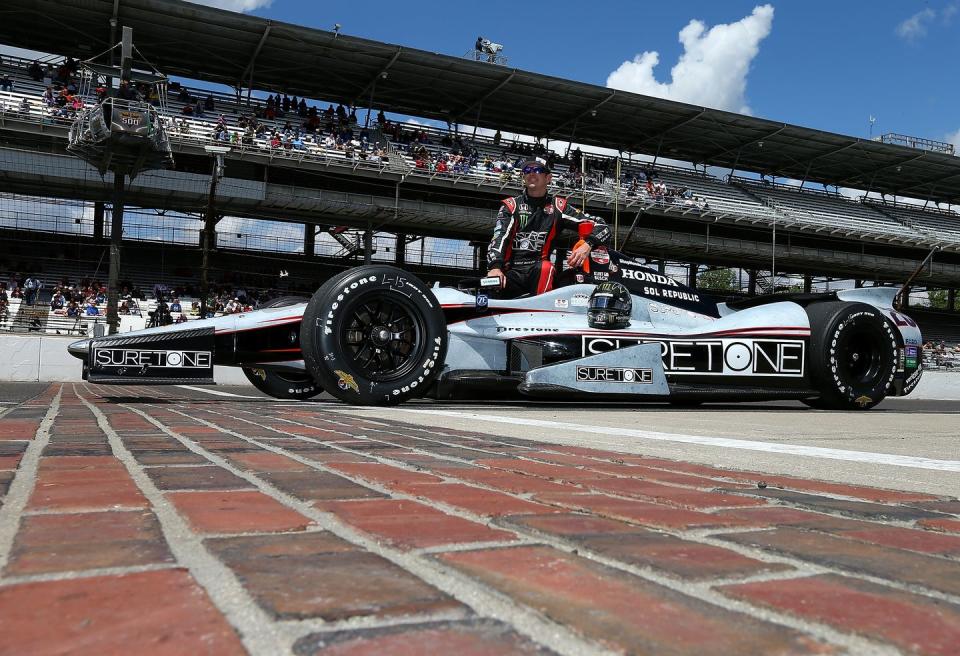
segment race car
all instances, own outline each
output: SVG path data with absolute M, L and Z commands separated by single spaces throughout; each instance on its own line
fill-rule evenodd
M 686 404 L 717 401 L 799 400 L 817 409 L 869 409 L 889 395 L 906 395 L 914 389 L 921 377 L 921 335 L 916 323 L 893 307 L 896 288 L 879 287 L 810 294 L 775 294 L 719 303 L 622 253 L 597 249 L 584 270 L 562 272 L 553 291 L 526 298 L 498 299 L 473 280 L 457 287 L 427 286 L 415 276 L 396 267 L 376 264 L 354 267 L 330 278 L 308 299 L 282 299 L 261 310 L 74 342 L 68 351 L 83 361 L 84 379 L 101 384 L 213 384 L 213 365 L 239 366 L 258 389 L 276 398 L 307 399 L 325 391 L 348 404 L 389 405 L 424 396 L 439 399 L 502 396 L 589 400 L 655 400 Z M 621 326 L 597 328 L 587 318 L 598 282 L 620 282 L 629 292 L 630 312 Z

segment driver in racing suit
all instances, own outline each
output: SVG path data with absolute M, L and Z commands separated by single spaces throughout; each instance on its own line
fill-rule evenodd
M 539 158 L 525 163 L 523 167 L 524 191 L 521 195 L 504 199 L 500 208 L 491 242 L 487 252 L 488 277 L 500 277 L 503 298 L 513 298 L 525 294 L 537 295 L 553 288 L 554 267 L 549 258 L 557 231 L 565 229 L 577 231 L 580 225 L 587 222 L 593 222 L 593 229 L 571 253 L 567 260 L 569 267 L 579 267 L 589 256 L 592 249 L 609 241 L 611 231 L 602 220 L 579 211 L 564 199 L 547 194 L 547 188 L 552 178 L 547 162 Z

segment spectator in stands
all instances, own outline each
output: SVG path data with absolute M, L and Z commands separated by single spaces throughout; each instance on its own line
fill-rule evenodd
M 65 299 L 63 295 L 59 289 L 57 289 L 54 294 L 51 300 L 50 306 L 52 311 L 57 312 L 55 311 L 62 310 L 65 306 Z
M 141 100 L 140 94 L 132 84 L 128 80 L 121 81 L 121 82 L 117 92 L 117 97 L 124 100 Z M 65 88 L 64 91 L 68 91 Z
M 9 299 L 5 282 L 0 284 L 0 317 L 5 317 L 8 313 L 8 309 Z
M 38 279 L 33 276 L 28 276 L 24 283 L 25 295 L 25 304 L 33 306 L 38 295 L 44 284 Z
M 175 297 L 172 302 L 170 306 L 170 312 L 178 313 L 182 312 L 182 307 L 179 299 Z
M 204 110 L 209 111 L 215 111 L 215 102 L 212 94 L 208 94 L 204 101 Z
M 18 110 L 22 115 L 28 115 L 31 110 L 31 105 L 28 99 L 25 96 L 20 103 Z
M 76 301 L 71 301 L 67 307 L 66 315 L 69 317 L 78 318 L 81 314 L 79 306 Z
M 0 78 L 0 91 L 13 91 L 14 84 L 12 80 L 8 74 L 4 74 L 2 78 Z
M 86 304 L 84 312 L 85 316 L 99 316 L 99 311 L 91 298 Z

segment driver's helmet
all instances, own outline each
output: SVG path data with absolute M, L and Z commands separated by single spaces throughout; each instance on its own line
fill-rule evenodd
M 590 298 L 587 315 L 589 327 L 597 329 L 617 329 L 629 326 L 632 309 L 632 299 L 631 295 L 625 286 L 617 282 L 604 282 L 596 286 Z

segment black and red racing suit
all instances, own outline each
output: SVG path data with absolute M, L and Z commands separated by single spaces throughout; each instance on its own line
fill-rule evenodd
M 539 198 L 531 198 L 524 192 L 520 196 L 503 199 L 487 255 L 488 270 L 498 268 L 504 272 L 506 280 L 501 296 L 511 298 L 526 294 L 541 294 L 553 288 L 554 266 L 549 260 L 554 239 L 559 231 L 566 229 L 578 231 L 580 225 L 589 222 L 593 224 L 592 231 L 583 239 L 593 248 L 609 241 L 610 230 L 602 219 L 590 216 L 578 210 L 565 199 L 548 194 Z

